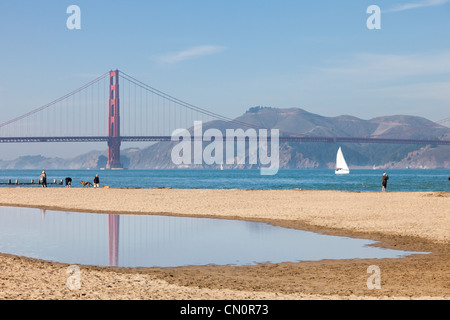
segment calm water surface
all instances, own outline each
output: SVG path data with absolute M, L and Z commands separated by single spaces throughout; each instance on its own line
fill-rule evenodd
M 287 189 L 300 188 L 306 190 L 340 190 L 363 191 L 381 191 L 381 184 L 382 170 L 352 170 L 350 174 L 339 176 L 334 174 L 334 170 L 280 170 L 275 176 L 261 176 L 259 170 L 192 170 L 185 169 L 181 170 L 47 170 L 48 181 L 63 180 L 67 177 L 73 177 L 73 187 L 81 187 L 80 180 L 92 182 L 94 175 L 99 174 L 101 185 L 108 185 L 114 188 L 150 188 L 154 187 L 228 189 L 232 188 L 245 189 Z M 388 184 L 388 191 L 427 191 L 450 192 L 450 182 L 448 178 L 450 171 L 445 169 L 423 170 L 410 170 L 387 170 L 390 177 Z M 0 183 L 6 183 L 10 178 L 13 182 L 17 179 L 21 182 L 30 182 L 33 178 L 36 182 L 42 170 L 0 170 Z M 1 184 L 0 187 L 9 187 Z
M 0 252 L 40 259 L 72 264 L 129 267 L 159 267 L 214 264 L 219 265 L 248 265 L 268 262 L 272 263 L 309 260 L 336 259 L 391 258 L 406 256 L 414 252 L 392 250 L 369 246 L 374 241 L 322 235 L 315 233 L 273 226 L 263 223 L 216 219 L 135 215 L 114 215 L 40 210 L 28 208 L 0 207 Z

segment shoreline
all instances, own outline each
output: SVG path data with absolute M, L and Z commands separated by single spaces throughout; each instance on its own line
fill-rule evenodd
M 10 255 L 0 254 L 0 261 L 8 275 L 0 277 L 0 299 L 247 299 L 450 299 L 450 289 L 449 216 L 443 213 L 450 204 L 450 194 L 439 192 L 370 193 L 346 191 L 245 190 L 159 189 L 37 189 L 15 188 L 0 190 L 0 205 L 42 208 L 52 210 L 94 212 L 99 213 L 168 215 L 253 221 L 326 234 L 375 240 L 377 246 L 402 250 L 424 251 L 433 253 L 389 259 L 336 260 L 304 261 L 296 263 L 261 264 L 254 266 L 197 266 L 154 268 L 131 268 L 82 266 L 83 279 L 92 277 L 104 280 L 84 283 L 78 295 L 65 287 L 67 264 L 44 261 Z M 382 272 L 382 290 L 368 290 L 366 286 L 368 275 L 366 270 L 369 265 L 379 265 Z M 23 292 L 23 279 L 16 274 L 21 274 L 33 288 L 31 294 Z M 388 220 L 374 225 L 372 219 L 382 215 Z M 391 208 L 380 206 L 380 200 L 389 200 Z M 365 215 L 356 213 L 351 198 Z M 48 274 L 58 274 L 58 281 L 48 279 Z M 429 209 L 427 215 L 420 211 L 425 207 Z M 27 270 L 33 270 L 33 275 L 26 275 Z M 342 203 L 335 208 L 331 203 Z M 391 211 L 398 216 L 391 217 Z M 313 215 L 308 210 L 315 209 Z M 118 193 L 123 198 L 117 199 Z

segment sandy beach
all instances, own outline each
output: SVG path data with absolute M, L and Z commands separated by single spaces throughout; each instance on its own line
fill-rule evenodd
M 450 299 L 450 194 L 437 192 L 362 192 L 275 190 L 138 189 L 48 188 L 0 188 L 0 206 L 20 206 L 95 213 L 150 214 L 216 218 L 266 222 L 276 225 L 329 234 L 377 240 L 379 246 L 396 249 L 432 252 L 425 255 L 413 255 L 396 259 L 338 260 L 308 261 L 295 263 L 264 264 L 253 266 L 197 266 L 170 268 L 125 268 L 81 266 L 81 290 L 69 290 L 67 286 L 67 265 L 65 264 L 0 254 L 0 299 L 143 299 L 150 300 L 183 299 L 368 299 Z M 367 286 L 367 267 L 377 265 L 381 272 L 381 288 L 370 290 Z

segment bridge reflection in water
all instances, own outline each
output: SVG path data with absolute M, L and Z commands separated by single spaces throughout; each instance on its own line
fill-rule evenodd
M 71 264 L 122 267 L 173 267 L 187 265 L 248 265 L 269 262 L 273 263 L 309 260 L 336 259 L 394 258 L 416 253 L 369 246 L 375 241 L 323 235 L 299 230 L 282 228 L 263 223 L 218 219 L 159 216 L 102 214 L 5 207 L 0 207 L 0 252 L 10 254 Z
M 119 228 L 120 216 L 118 215 L 110 215 L 108 216 L 108 220 L 109 252 L 109 265 L 112 266 L 118 266 L 119 250 Z

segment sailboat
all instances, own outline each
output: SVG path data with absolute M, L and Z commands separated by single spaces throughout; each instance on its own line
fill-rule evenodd
M 350 172 L 344 157 L 342 152 L 341 147 L 339 147 L 336 158 L 336 165 L 335 174 L 349 174 L 349 172 Z

